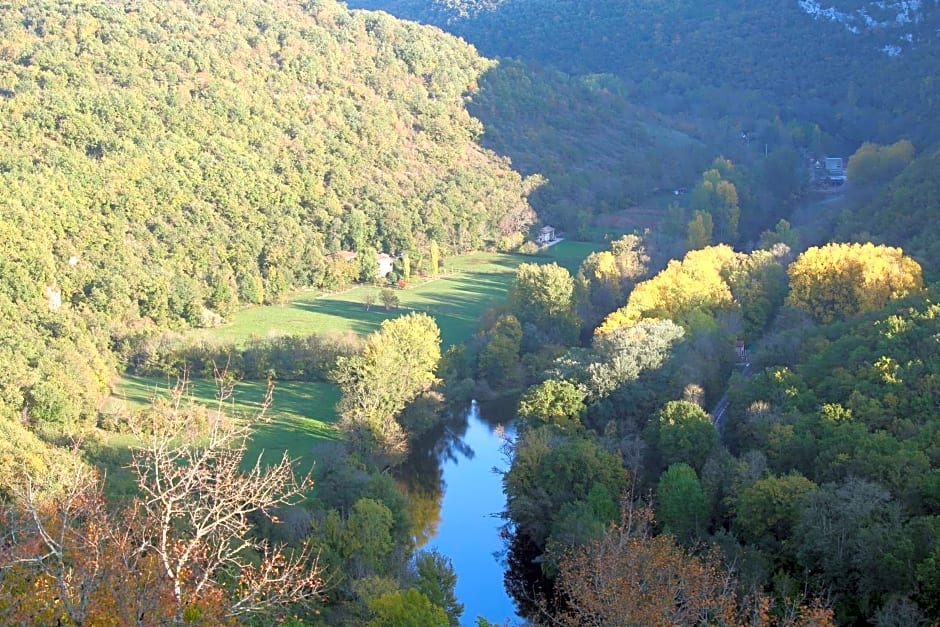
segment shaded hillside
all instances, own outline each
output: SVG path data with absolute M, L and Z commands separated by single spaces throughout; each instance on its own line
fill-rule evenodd
M 329 282 L 329 253 L 340 250 L 413 252 L 416 272 L 433 239 L 446 251 L 468 250 L 524 229 L 534 220 L 524 182 L 505 159 L 477 145 L 483 127 L 467 113 L 463 99 L 490 64 L 456 38 L 384 15 L 351 12 L 332 0 L 302 4 L 289 1 L 175 1 L 134 3 L 15 1 L 0 8 L 0 340 L 0 410 L 30 426 L 71 424 L 92 419 L 115 363 L 111 351 L 125 334 L 166 325 L 200 324 L 243 303 L 276 302 L 291 288 Z
M 384 9 L 403 17 L 436 24 L 467 39 L 488 55 L 517 57 L 554 66 L 571 73 L 614 72 L 628 83 L 632 98 L 664 111 L 688 113 L 713 119 L 732 116 L 747 130 L 759 119 L 772 120 L 776 115 L 819 123 L 823 129 L 851 147 L 867 139 L 893 140 L 902 135 L 936 139 L 937 87 L 940 83 L 937 32 L 939 14 L 936 3 L 878 3 L 845 3 L 844 11 L 822 11 L 815 2 L 749 3 L 722 0 L 665 2 L 661 0 L 630 2 L 611 0 L 574 1 L 514 0 L 503 2 L 461 3 L 480 10 L 454 10 L 451 3 L 431 0 L 354 0 L 350 5 Z
M 486 125 L 481 141 L 483 145 L 511 158 L 514 167 L 524 174 L 540 174 L 548 180 L 530 196 L 533 206 L 544 220 L 573 230 L 590 215 L 629 208 L 661 188 L 670 190 L 687 185 L 698 176 L 709 160 L 709 152 L 703 143 L 683 132 L 670 128 L 670 122 L 632 105 L 625 96 L 622 82 L 613 75 L 572 76 L 549 68 L 540 68 L 505 58 L 480 78 L 480 91 L 471 98 L 470 111 Z

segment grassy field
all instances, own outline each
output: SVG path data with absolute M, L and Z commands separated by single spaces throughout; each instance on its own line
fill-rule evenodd
M 363 334 L 375 331 L 383 320 L 411 311 L 427 312 L 435 318 L 440 328 L 444 347 L 465 341 L 475 332 L 478 319 L 485 309 L 502 302 L 519 264 L 526 262 L 556 262 L 574 272 L 584 257 L 601 247 L 590 243 L 563 241 L 535 256 L 478 253 L 445 259 L 445 275 L 396 291 L 400 301 L 399 308 L 387 311 L 380 304 L 366 311 L 364 301 L 366 294 L 380 290 L 372 286 L 358 286 L 344 292 L 325 296 L 310 292 L 299 293 L 282 305 L 249 308 L 238 313 L 228 325 L 200 332 L 210 341 L 239 342 L 272 334 L 307 334 L 331 330 L 350 330 Z M 268 411 L 269 422 L 260 422 L 250 443 L 247 459 L 254 460 L 260 452 L 277 459 L 285 451 L 300 462 L 300 470 L 306 472 L 313 460 L 312 450 L 339 437 L 332 427 L 337 418 L 335 406 L 339 399 L 338 386 L 325 383 L 277 382 L 273 405 Z M 156 395 L 168 395 L 175 381 L 126 375 L 103 412 L 135 411 L 149 405 Z M 239 383 L 224 409 L 231 414 L 249 420 L 258 413 L 266 386 L 264 382 L 249 381 Z M 216 383 L 205 380 L 195 380 L 190 383 L 189 394 L 192 399 L 210 407 L 216 406 Z M 114 435 L 102 443 L 105 457 L 120 459 L 132 443 L 127 436 Z M 121 482 L 120 464 L 113 464 L 115 482 Z M 126 490 L 126 486 L 114 486 L 116 491 Z
M 436 278 L 417 281 L 405 289 L 395 290 L 400 302 L 398 309 L 386 310 L 379 302 L 367 311 L 364 303 L 368 294 L 378 295 L 380 288 L 373 286 L 357 286 L 339 293 L 325 295 L 315 292 L 299 292 L 282 305 L 251 307 L 238 312 L 228 324 L 212 329 L 195 332 L 212 341 L 241 343 L 252 337 L 291 334 L 309 334 L 332 330 L 366 334 L 377 330 L 383 320 L 396 317 L 410 311 L 426 312 L 433 316 L 441 330 L 443 347 L 464 342 L 474 333 L 478 319 L 484 310 L 503 301 L 519 264 L 526 262 L 556 262 L 574 272 L 584 257 L 599 247 L 594 243 L 564 241 L 535 256 L 526 256 L 491 253 L 475 253 L 445 259 L 444 274 Z
M 278 382 L 274 391 L 273 404 L 265 416 L 271 421 L 256 423 L 258 428 L 249 444 L 247 459 L 254 460 L 263 452 L 265 456 L 277 460 L 286 450 L 291 457 L 299 460 L 299 470 L 306 472 L 313 461 L 312 448 L 318 444 L 337 439 L 338 433 L 331 427 L 336 419 L 335 406 L 339 399 L 339 389 L 333 384 L 313 382 Z M 117 393 L 103 411 L 135 411 L 150 405 L 155 395 L 167 396 L 175 381 L 153 378 L 126 376 L 122 380 Z M 266 389 L 266 382 L 246 381 L 237 384 L 230 399 L 224 404 L 224 411 L 239 418 L 250 420 L 258 414 Z M 213 381 L 195 380 L 190 383 L 188 397 L 211 408 L 217 407 L 217 387 Z M 130 441 L 126 438 L 117 437 L 109 444 L 129 446 Z
M 252 307 L 238 312 L 229 324 L 202 332 L 209 340 L 240 343 L 252 337 L 263 337 L 274 334 L 309 334 L 332 330 L 344 331 L 350 330 L 360 334 L 367 334 L 377 330 L 383 320 L 400 316 L 409 311 L 427 312 L 435 318 L 441 330 L 443 344 L 447 346 L 464 341 L 473 333 L 477 319 L 483 310 L 501 301 L 517 267 L 525 258 L 516 256 L 479 253 L 445 261 L 445 275 L 394 291 L 399 299 L 399 307 L 388 311 L 378 302 L 366 311 L 365 301 L 368 294 L 377 296 L 381 288 L 373 286 L 357 286 L 339 293 L 324 295 L 314 292 L 299 292 L 282 305 Z
M 543 252 L 535 258 L 540 261 L 551 262 L 555 262 L 569 270 L 572 275 L 576 275 L 582 261 L 591 253 L 604 249 L 606 247 L 594 242 L 585 242 L 570 240 L 565 240 L 543 251 Z

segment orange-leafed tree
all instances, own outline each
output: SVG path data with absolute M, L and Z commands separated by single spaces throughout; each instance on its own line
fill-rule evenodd
M 160 575 L 156 558 L 142 535 L 138 518 L 128 515 L 132 510 L 116 513 L 109 510 L 100 488 L 101 484 L 95 472 L 76 464 L 69 483 L 63 490 L 50 493 L 30 479 L 25 480 L 16 502 L 3 508 L 0 521 L 5 537 L 0 550 L 0 623 L 9 624 L 129 625 L 168 622 L 174 617 L 170 588 Z M 197 605 L 192 611 L 206 612 Z
M 610 529 L 598 540 L 574 550 L 561 560 L 556 586 L 569 606 L 558 617 L 563 625 L 733 624 L 738 612 L 733 575 L 722 567 L 717 555 L 710 553 L 702 557 L 692 556 L 679 546 L 671 535 L 652 536 L 649 532 L 652 512 L 641 509 L 620 525 Z
M 574 625 L 767 625 L 800 625 L 826 627 L 834 624 L 832 611 L 817 601 L 782 613 L 772 611 L 770 600 L 761 593 L 741 594 L 733 570 L 725 566 L 717 548 L 698 554 L 689 553 L 669 534 L 655 536 L 651 534 L 653 514 L 649 509 L 628 507 L 619 524 L 608 529 L 600 539 L 570 551 L 560 560 L 555 595 L 562 600 L 563 609 L 553 611 L 543 606 L 542 622 L 549 624 Z

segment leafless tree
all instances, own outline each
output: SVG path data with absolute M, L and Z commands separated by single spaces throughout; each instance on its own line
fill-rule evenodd
M 246 614 L 273 614 L 280 607 L 317 600 L 324 588 L 316 553 L 309 543 L 297 548 L 271 544 L 254 536 L 249 516 L 263 513 L 276 522 L 276 508 L 301 500 L 312 487 L 311 475 L 296 477 L 287 453 L 267 464 L 261 455 L 249 466 L 243 465 L 251 427 L 228 418 L 222 410 L 232 391 L 221 385 L 216 410 L 207 415 L 187 401 L 184 382 L 175 387 L 168 401 L 146 414 L 146 424 L 136 424 L 137 443 L 129 467 L 137 480 L 138 496 L 121 509 L 109 508 L 101 491 L 101 482 L 94 473 L 78 464 L 66 491 L 43 496 L 29 480 L 19 501 L 0 512 L 0 552 L 0 621 L 27 622 L 39 616 L 84 626 L 106 616 L 123 624 L 185 623 L 195 613 L 211 622 L 226 622 Z M 32 596 L 27 603 L 17 601 L 24 584 Z

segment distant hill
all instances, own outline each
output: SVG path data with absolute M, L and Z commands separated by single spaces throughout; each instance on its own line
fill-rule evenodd
M 669 113 L 688 113 L 717 120 L 729 116 L 744 130 L 776 117 L 819 124 L 833 138 L 831 148 L 845 150 L 866 140 L 891 141 L 905 135 L 920 143 L 940 138 L 935 121 L 940 103 L 940 10 L 936 2 L 788 0 L 782 3 L 694 0 L 516 0 L 468 2 L 449 0 L 351 0 L 350 6 L 383 9 L 405 18 L 436 24 L 467 39 L 487 55 L 514 57 L 551 65 L 571 74 L 612 73 L 623 79 L 633 100 Z
M 136 2 L 15 0 L 0 7 L 0 327 L 0 414 L 34 427 L 93 420 L 126 336 L 156 328 L 206 323 L 242 304 L 279 301 L 291 288 L 329 284 L 335 250 L 411 252 L 416 273 L 432 239 L 451 253 L 476 248 L 525 229 L 536 219 L 526 199 L 529 188 L 504 158 L 480 146 L 481 124 L 469 115 L 464 99 L 492 63 L 455 37 L 382 14 L 353 13 L 335 1 L 238 0 Z

